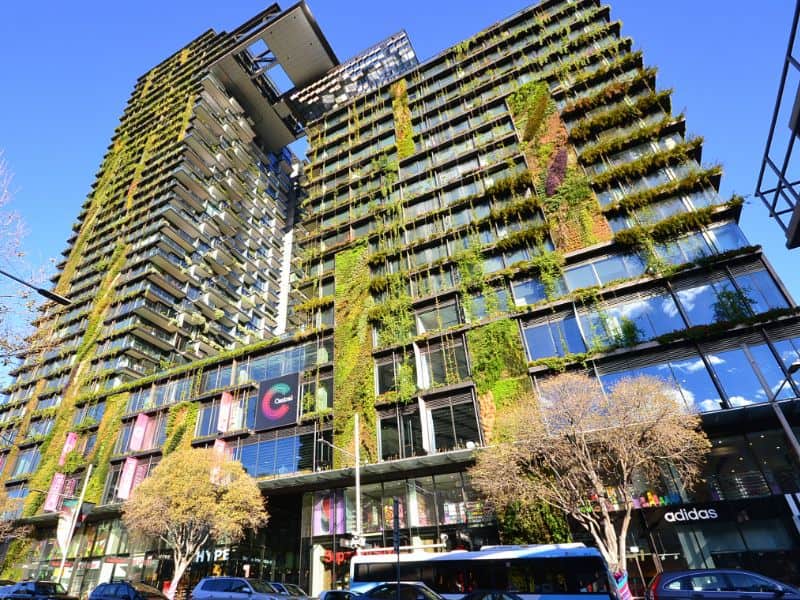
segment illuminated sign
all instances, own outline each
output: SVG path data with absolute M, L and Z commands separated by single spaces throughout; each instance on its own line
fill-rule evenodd
M 290 375 L 264 381 L 260 383 L 255 425 L 255 430 L 260 431 L 296 423 L 298 417 L 299 401 L 300 373 L 295 373 Z
M 664 519 L 669 522 L 701 521 L 702 520 L 713 520 L 718 518 L 718 512 L 714 509 L 698 509 L 694 508 L 690 509 L 682 508 L 683 509 L 672 511 L 668 511 L 664 513 Z

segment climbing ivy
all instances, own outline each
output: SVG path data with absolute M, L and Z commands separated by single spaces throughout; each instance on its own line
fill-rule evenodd
M 97 442 L 87 460 L 95 465 L 86 488 L 86 501 L 96 503 L 100 502 L 107 478 L 110 465 L 109 461 L 118 438 L 122 423 L 122 418 L 125 413 L 130 396 L 129 392 L 124 392 L 107 397 L 105 411 L 97 432 Z
M 163 455 L 167 455 L 180 447 L 188 447 L 194 435 L 199 409 L 199 403 L 190 401 L 182 401 L 171 406 L 168 411 L 165 433 L 165 441 L 163 445 Z
M 334 262 L 335 283 L 334 308 L 336 326 L 334 330 L 334 375 L 335 405 L 333 420 L 333 443 L 338 447 L 348 449 L 352 447 L 353 439 L 354 415 L 360 413 L 362 450 L 369 461 L 377 461 L 377 437 L 376 426 L 371 329 L 368 318 L 368 313 L 372 303 L 369 287 L 370 272 L 368 262 L 368 251 L 365 243 L 360 243 L 337 253 Z M 340 468 L 347 457 L 340 453 L 334 452 L 334 465 Z
M 398 158 L 402 160 L 414 154 L 416 150 L 415 142 L 413 137 L 412 116 L 409 105 L 409 100 L 407 90 L 407 84 L 405 79 L 400 79 L 391 86 L 390 93 L 393 99 L 392 104 L 395 133 L 395 140 Z

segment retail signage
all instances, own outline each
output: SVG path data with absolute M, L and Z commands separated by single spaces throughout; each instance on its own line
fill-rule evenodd
M 663 518 L 668 522 L 702 521 L 718 519 L 718 513 L 714 508 L 704 509 L 691 508 L 691 509 L 682 508 L 682 509 L 664 512 Z
M 256 432 L 296 423 L 299 405 L 298 401 L 300 382 L 300 373 L 295 373 L 277 378 L 267 380 L 260 383 L 255 425 Z
M 50 487 L 45 500 L 43 510 L 50 512 L 54 512 L 58 511 L 59 505 L 59 500 L 62 495 L 65 481 L 65 474 L 56 472 L 53 476 Z
M 230 559 L 230 548 L 226 547 L 216 548 L 212 550 L 200 550 L 195 557 L 194 562 L 197 563 L 226 561 Z
M 220 406 L 218 418 L 217 429 L 220 433 L 225 433 L 230 430 L 233 402 L 233 395 L 228 392 L 223 392 L 220 402 Z
M 138 461 L 136 458 L 128 457 L 125 461 L 120 476 L 117 493 L 117 498 L 124 500 L 128 499 L 132 490 L 136 471 L 138 465 Z
M 332 491 L 318 492 L 315 496 L 314 503 L 312 535 L 329 535 L 333 533 L 342 534 L 345 532 L 345 508 L 344 495 L 342 490 Z
M 150 420 L 149 416 L 141 412 L 137 417 L 134 425 L 129 444 L 129 450 L 136 451 L 143 449 L 146 430 Z
M 74 450 L 77 444 L 78 436 L 76 432 L 69 432 L 65 441 L 58 463 L 59 466 L 63 466 L 69 453 Z

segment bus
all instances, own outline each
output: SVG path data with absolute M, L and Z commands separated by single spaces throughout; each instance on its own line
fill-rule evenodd
M 504 546 L 486 546 L 477 551 L 460 550 L 436 553 L 414 551 L 400 554 L 400 581 L 422 582 L 449 600 L 459 600 L 470 592 L 478 590 L 511 591 L 526 600 L 616 600 L 616 586 L 605 561 L 597 549 L 587 547 L 581 543 L 565 544 Z M 364 592 L 380 583 L 397 581 L 397 553 L 370 554 L 352 556 L 350 568 L 350 591 Z

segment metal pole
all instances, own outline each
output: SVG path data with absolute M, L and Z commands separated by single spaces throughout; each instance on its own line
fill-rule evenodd
M 777 401 L 773 400 L 772 405 L 775 413 L 780 423 L 785 435 L 793 449 L 798 462 L 800 464 L 800 443 L 786 418 L 780 405 Z
M 66 306 L 71 305 L 71 300 L 48 290 L 34 286 L 30 283 L 11 274 L 3 270 L 0 270 L 0 274 L 1 274 L 29 288 L 34 290 L 39 294 L 46 298 L 55 302 Z
M 355 508 L 356 512 L 355 531 L 358 541 L 356 549 L 357 553 L 359 549 L 362 532 L 362 519 L 361 496 L 360 473 L 360 415 L 356 412 L 354 424 L 355 430 L 354 434 L 355 448 L 354 454 L 355 464 Z
M 92 464 L 89 464 L 87 468 L 81 491 L 76 508 L 72 515 L 68 537 L 64 547 L 58 576 L 57 583 L 61 582 L 63 575 L 70 545 L 74 536 L 74 532 L 78 517 L 80 513 L 93 466 Z

